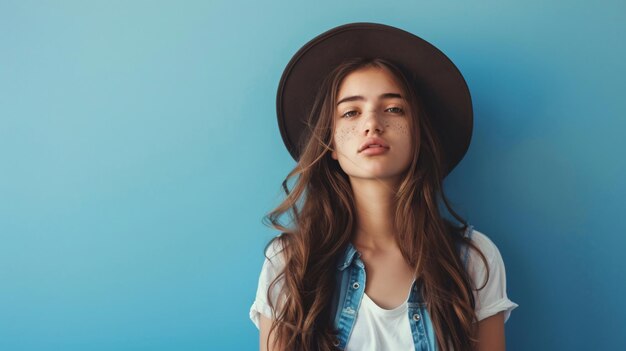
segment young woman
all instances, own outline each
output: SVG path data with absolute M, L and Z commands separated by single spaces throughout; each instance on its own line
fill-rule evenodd
M 354 23 L 331 29 L 310 41 L 294 56 L 283 74 L 279 87 L 277 108 L 282 137 L 288 149 L 298 164 L 283 183 L 287 198 L 264 219 L 282 233 L 268 242 L 255 301 L 250 310 L 250 317 L 260 329 L 260 350 L 461 350 L 500 351 L 505 349 L 504 324 L 513 308 L 519 306 L 507 298 L 505 268 L 498 249 L 486 235 L 474 229 L 451 208 L 443 192 L 443 179 L 463 157 L 469 145 L 472 127 L 472 108 L 467 85 L 456 67 L 438 49 L 412 34 L 390 26 L 371 23 Z M 281 225 L 279 218 L 290 213 L 291 226 Z M 460 225 L 445 217 L 441 203 Z M 290 191 L 287 181 L 298 176 Z

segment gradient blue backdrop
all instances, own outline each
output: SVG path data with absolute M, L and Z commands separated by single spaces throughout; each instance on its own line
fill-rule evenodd
M 383 22 L 414 32 L 440 48 L 458 65 L 471 89 L 475 110 L 475 129 L 468 155 L 446 181 L 448 193 L 462 215 L 499 245 L 507 268 L 509 297 L 519 304 L 506 325 L 508 350 L 589 350 L 626 349 L 626 269 L 623 218 L 625 207 L 626 53 L 626 6 L 623 1 L 584 2 L 580 1 L 343 1 L 0 1 L 0 350 L 255 350 L 259 335 L 248 316 L 263 259 L 262 248 L 274 232 L 262 225 L 260 218 L 280 201 L 280 183 L 295 163 L 284 149 L 275 120 L 275 92 L 282 70 L 295 51 L 312 37 L 336 25 L 357 21 Z

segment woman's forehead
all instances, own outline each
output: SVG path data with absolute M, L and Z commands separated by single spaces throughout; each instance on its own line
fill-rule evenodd
M 382 94 L 389 93 L 401 94 L 402 92 L 400 86 L 393 75 L 389 72 L 383 69 L 374 67 L 368 67 L 354 71 L 347 75 L 339 86 L 338 101 L 350 95 L 365 95 L 378 96 Z

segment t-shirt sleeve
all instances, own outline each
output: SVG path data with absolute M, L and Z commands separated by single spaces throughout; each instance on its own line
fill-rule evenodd
M 249 314 L 250 318 L 257 328 L 260 329 L 259 323 L 261 314 L 270 319 L 274 319 L 275 315 L 270 306 L 268 301 L 267 292 L 271 283 L 281 271 L 284 265 L 284 259 L 282 253 L 282 247 L 278 238 L 268 247 L 259 277 L 257 290 L 255 299 L 251 305 Z M 270 297 L 276 309 L 279 294 L 283 285 L 282 276 L 273 287 L 272 293 Z
M 468 271 L 473 281 L 474 297 L 476 302 L 475 311 L 478 321 L 482 320 L 499 312 L 504 311 L 504 320 L 507 321 L 512 310 L 519 306 L 507 297 L 506 286 L 506 275 L 504 262 L 496 245 L 484 234 L 476 230 L 473 230 L 472 237 L 472 241 L 480 248 L 488 262 L 489 268 L 489 279 L 486 284 L 487 272 L 483 261 L 480 255 L 474 250 L 470 250 L 468 261 Z M 484 283 L 486 285 L 480 290 L 476 291 L 476 289 L 482 287 Z

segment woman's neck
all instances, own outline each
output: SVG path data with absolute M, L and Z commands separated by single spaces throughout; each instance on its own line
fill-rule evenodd
M 362 179 L 356 180 L 352 179 L 352 186 L 355 203 L 355 207 L 357 212 L 356 219 L 356 230 L 353 238 L 353 242 L 357 248 L 361 248 L 374 251 L 391 249 L 397 246 L 394 229 L 394 210 L 395 210 L 393 188 L 390 184 L 369 179 Z

